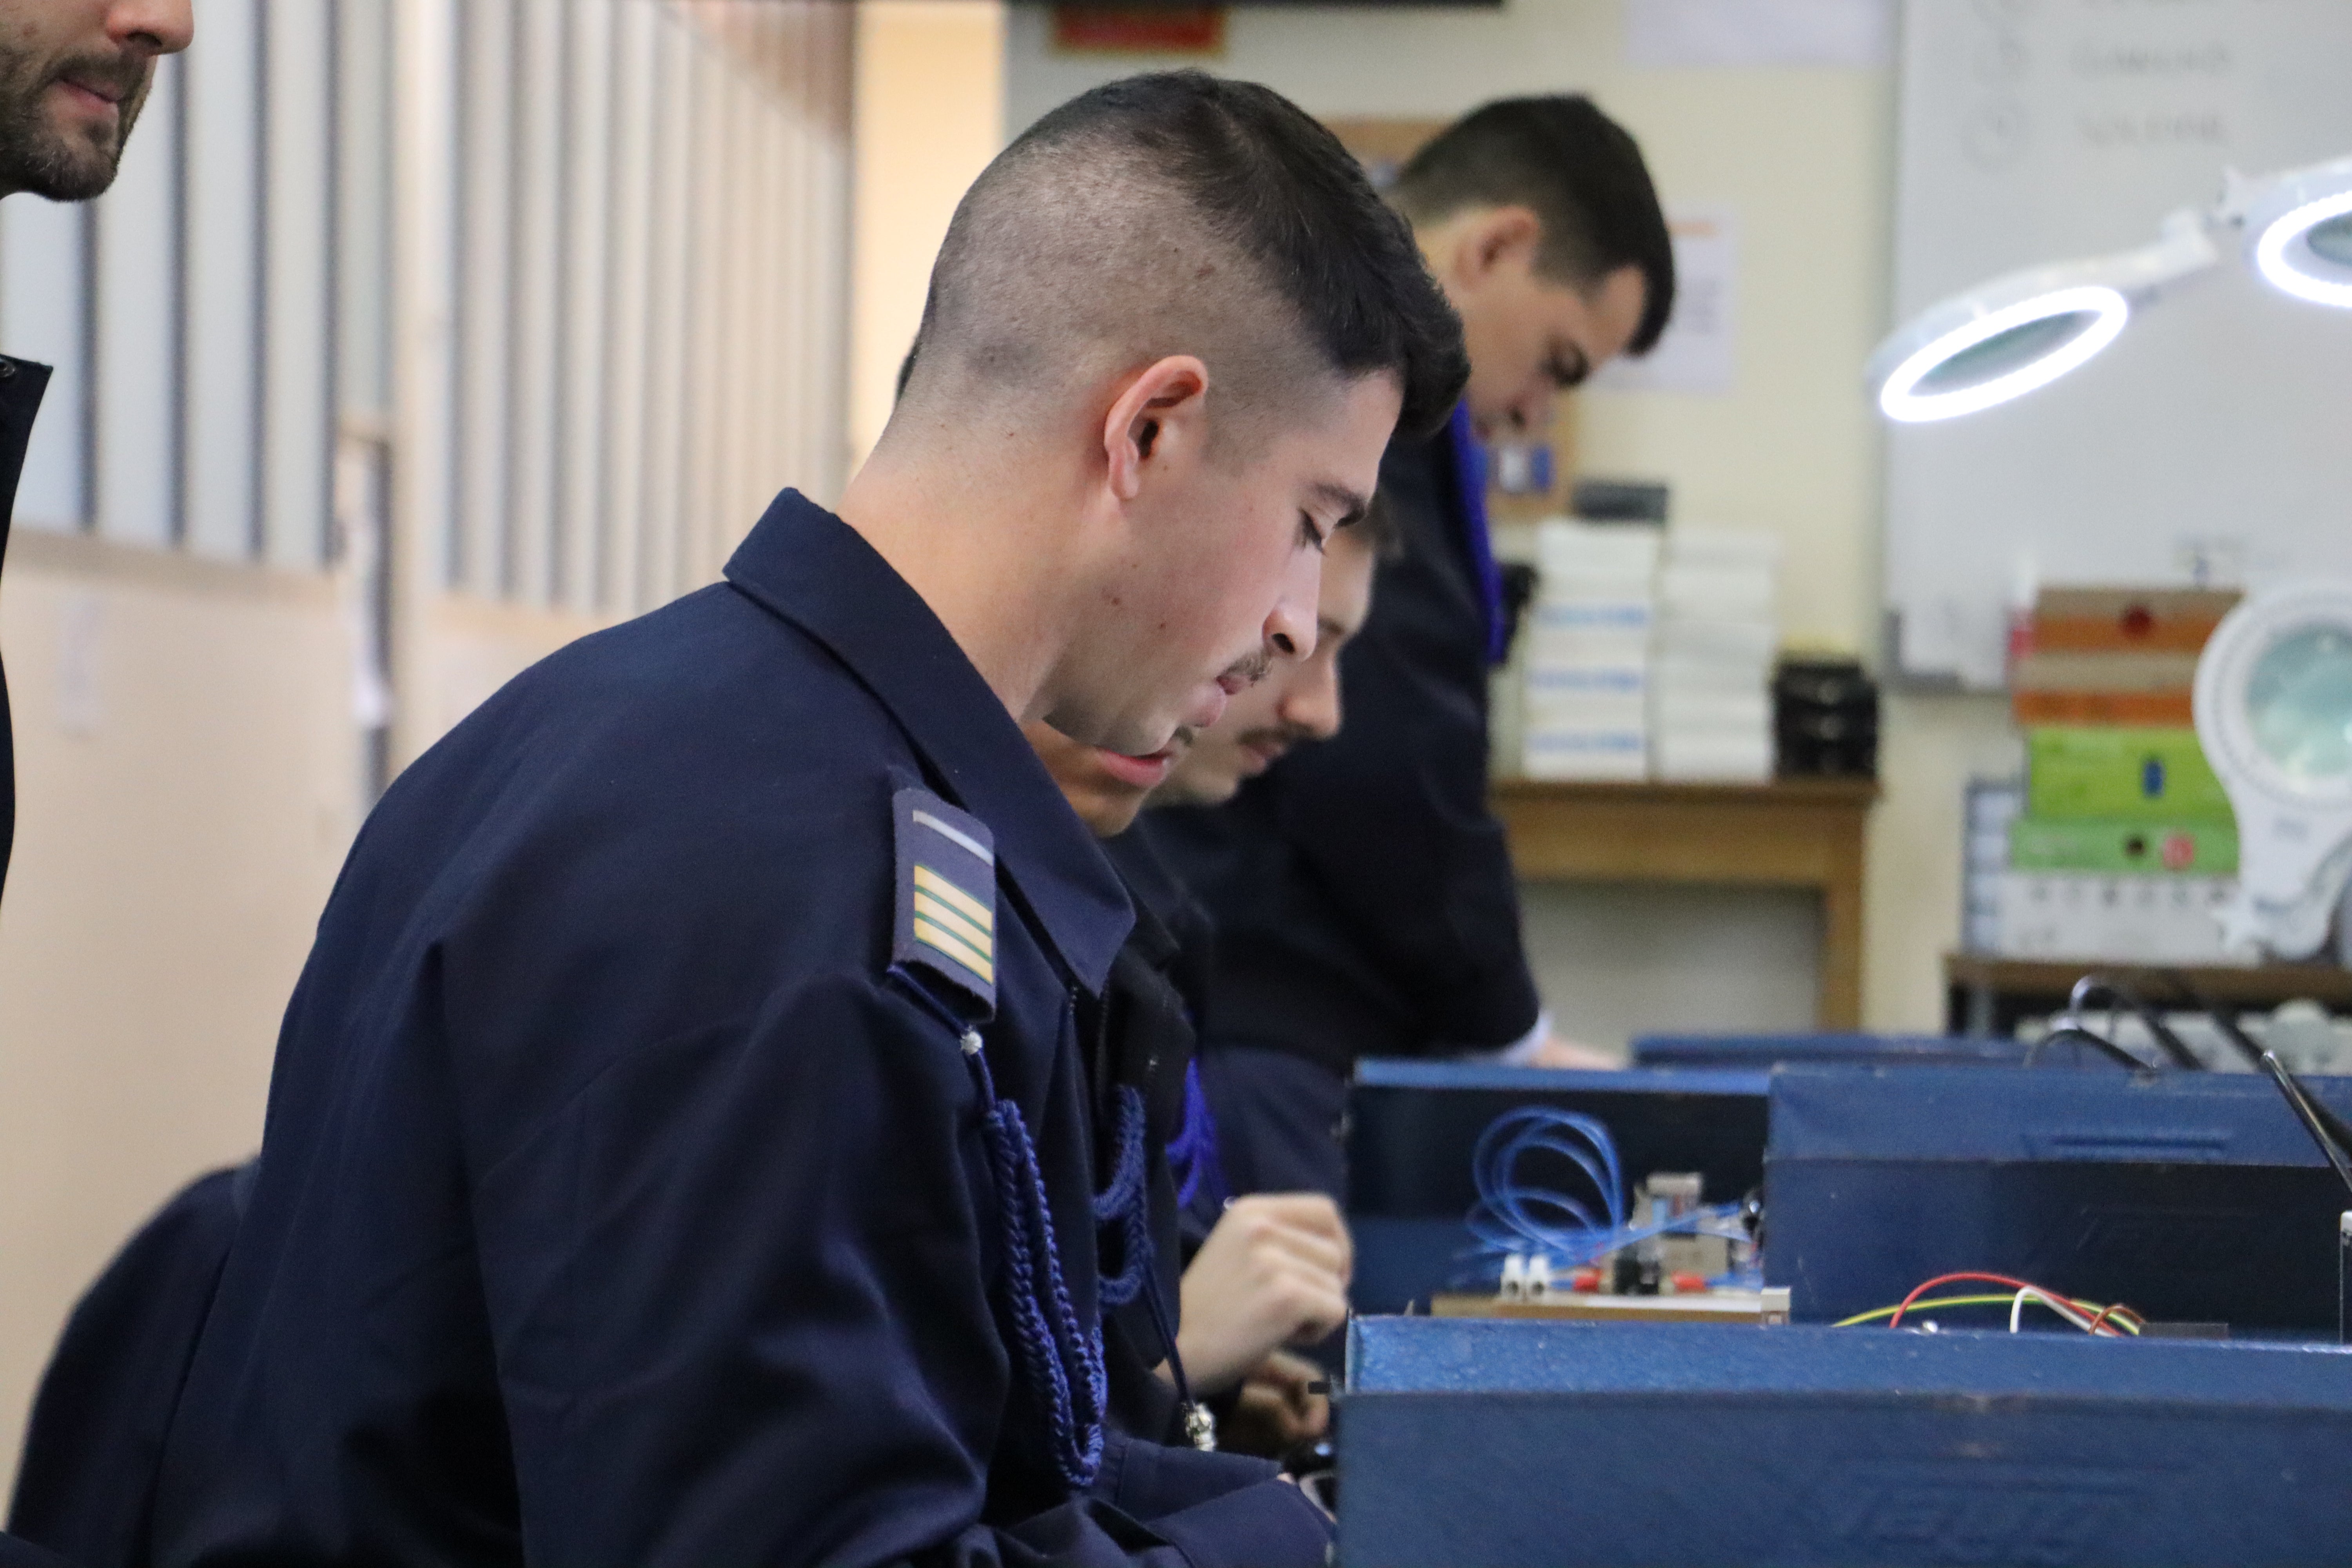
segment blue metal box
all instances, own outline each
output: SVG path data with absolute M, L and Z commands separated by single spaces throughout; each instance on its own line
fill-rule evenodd
M 2335 1347 L 1827 1328 L 1597 1324 L 1390 1318 L 1360 1320 L 1349 1331 L 1349 1380 L 1339 1416 L 1339 1561 L 1349 1568 L 1939 1568 L 2082 1564 L 2108 1568 L 2275 1567 L 2352 1561 L 2352 1352 Z
M 1769 1035 L 1720 1034 L 1644 1036 L 1632 1041 L 1632 1062 L 1637 1068 L 1765 1070 L 1794 1063 L 1831 1066 L 2021 1065 L 2030 1047 L 2023 1041 L 1983 1037 L 1817 1033 Z M 2073 1047 L 2061 1046 L 2043 1053 L 2053 1058 L 2064 1050 L 2068 1066 L 2074 1064 Z
M 1394 1312 L 1450 1287 L 1471 1240 L 1464 1221 L 1477 1196 L 1471 1155 L 1481 1133 L 1504 1111 L 1538 1101 L 1583 1112 L 1606 1125 L 1617 1145 L 1629 1184 L 1658 1171 L 1700 1173 L 1707 1202 L 1737 1201 L 1761 1182 L 1768 1079 L 1763 1073 L 1545 1070 L 1455 1063 L 1369 1060 L 1360 1064 L 1348 1102 L 1349 1215 L 1357 1247 L 1352 1301 L 1361 1312 Z
M 2347 1196 L 2271 1081 L 2255 1076 L 1914 1068 L 1870 1070 L 1789 1068 L 1772 1076 L 1764 1244 L 1767 1282 L 1790 1287 L 1792 1315 L 1801 1321 L 1830 1321 L 1900 1300 L 1915 1285 L 1941 1273 L 1972 1269 L 2007 1274 L 2101 1302 L 2122 1300 L 2153 1319 L 2226 1322 L 2238 1329 L 2335 1337 L 2339 1309 L 2336 1237 Z M 2352 1079 L 2315 1079 L 2313 1088 L 2340 1111 L 2352 1111 Z

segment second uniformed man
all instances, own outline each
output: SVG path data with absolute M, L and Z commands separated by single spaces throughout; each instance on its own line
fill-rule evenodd
M 1050 114 L 996 159 L 962 201 L 934 269 L 919 364 L 881 441 L 833 513 L 787 490 L 709 589 L 556 654 L 496 695 L 395 782 L 354 845 L 285 1021 L 257 1184 L 168 1443 L 152 1532 L 158 1563 L 524 1563 L 547 1564 L 1320 1563 L 1328 1521 L 1262 1462 L 1139 1442 L 1106 1426 L 1101 1303 L 1136 1288 L 1139 1106 L 1094 1147 L 1080 1044 L 1130 917 L 1119 883 L 1022 737 L 1024 720 L 1135 755 L 1206 723 L 1268 661 L 1312 653 L 1320 547 L 1365 507 L 1391 431 L 1442 418 L 1465 375 L 1459 329 L 1406 233 L 1329 135 L 1267 89 L 1182 73 L 1114 83 Z

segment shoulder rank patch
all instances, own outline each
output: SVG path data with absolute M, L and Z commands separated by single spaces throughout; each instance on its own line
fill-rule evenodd
M 897 898 L 892 963 L 926 971 L 977 1000 L 987 1013 L 993 1013 L 995 993 L 996 882 L 992 834 L 985 825 L 925 790 L 909 787 L 893 796 L 897 872 Z

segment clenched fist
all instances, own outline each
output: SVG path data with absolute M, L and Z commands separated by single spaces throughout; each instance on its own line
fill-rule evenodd
M 1346 1321 L 1346 1290 L 1352 1267 L 1352 1244 L 1336 1205 L 1322 1194 L 1255 1194 L 1230 1203 L 1182 1277 L 1178 1348 L 1193 1387 L 1205 1394 L 1234 1388 L 1281 1345 L 1312 1346 Z

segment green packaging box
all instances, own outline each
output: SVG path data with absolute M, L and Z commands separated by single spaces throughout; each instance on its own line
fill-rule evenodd
M 2028 816 L 2016 819 L 2010 827 L 2010 864 L 2012 870 L 2126 874 L 2225 876 L 2236 873 L 2240 847 L 2235 825 L 2229 821 L 2174 821 L 2158 824 L 2104 819 L 2045 819 Z
M 2150 823 L 2234 821 L 2234 813 L 2191 728 L 2057 726 L 2028 730 L 2027 816 L 2048 820 L 2101 819 Z

